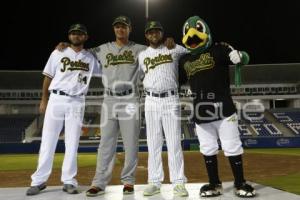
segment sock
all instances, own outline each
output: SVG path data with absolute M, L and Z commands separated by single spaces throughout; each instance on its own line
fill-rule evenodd
M 230 156 L 228 157 L 231 167 L 233 175 L 235 180 L 234 183 L 236 187 L 239 186 L 240 186 L 245 182 L 243 168 L 242 155 L 237 155 L 239 156 Z
M 218 169 L 218 165 L 217 156 L 215 155 L 211 156 L 204 156 L 204 160 L 206 165 L 207 172 L 210 184 L 219 184 L 222 182 L 219 179 Z

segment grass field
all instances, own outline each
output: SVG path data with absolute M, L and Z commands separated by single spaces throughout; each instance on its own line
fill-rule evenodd
M 279 189 L 293 193 L 300 195 L 300 166 L 296 166 L 299 168 L 299 173 L 291 174 L 283 176 L 279 176 L 271 177 L 267 179 L 263 180 L 257 182 L 261 184 L 270 186 Z M 296 156 L 300 156 L 300 148 L 279 148 L 275 149 L 249 149 L 245 151 L 249 153 L 266 154 L 279 155 Z
M 36 169 L 38 156 L 37 154 L 13 154 L 15 155 L 9 154 L 5 154 L 7 155 L 0 155 L 0 161 L 1 159 L 0 166 L 0 170 L 34 170 Z M 91 153 L 87 154 L 83 153 L 78 155 L 78 163 L 79 167 L 84 167 L 95 166 L 96 160 L 96 155 L 95 153 Z M 61 168 L 62 163 L 64 155 L 65 154 L 59 153 L 58 152 L 55 156 L 53 166 L 54 170 L 56 168 Z
M 5 154 L 0 156 L 0 171 L 11 171 L 32 170 L 36 169 L 38 154 Z M 255 182 L 273 187 L 279 189 L 290 192 L 300 195 L 300 170 L 296 173 L 281 175 L 271 176 L 263 179 L 255 180 Z M 290 157 L 292 160 L 295 156 L 300 157 L 300 148 L 281 148 L 279 149 L 246 149 L 244 153 L 251 154 L 261 154 L 278 155 Z M 78 157 L 78 163 L 79 167 L 90 167 L 94 168 L 96 163 L 96 153 L 80 153 Z M 53 167 L 56 168 L 60 168 L 62 164 L 64 154 L 56 154 L 55 157 Z M 117 159 L 115 164 L 121 164 Z M 294 166 L 298 169 L 300 166 Z M 276 165 L 276 163 L 273 164 Z
M 266 148 L 268 149 L 264 148 L 266 149 L 246 149 L 245 152 L 252 153 L 266 154 L 281 155 L 289 155 L 300 156 L 300 148 Z

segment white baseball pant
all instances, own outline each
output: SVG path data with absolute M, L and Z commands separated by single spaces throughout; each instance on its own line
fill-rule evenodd
M 170 182 L 174 184 L 178 184 L 185 183 L 187 180 L 184 174 L 184 163 L 182 150 L 181 145 L 181 134 L 180 111 L 179 100 L 178 96 L 173 96 L 162 98 L 157 97 L 147 96 L 145 102 L 145 114 L 147 135 L 148 153 L 148 182 L 155 185 L 160 186 L 162 181 L 164 180 L 164 175 L 162 163 L 162 154 L 161 156 L 163 141 L 163 132 L 164 132 L 166 140 L 168 152 L 168 161 L 170 178 Z
M 221 144 L 225 156 L 234 156 L 243 154 L 242 143 L 240 139 L 240 134 L 238 128 L 238 122 L 237 115 L 236 113 L 222 120 L 215 121 L 208 123 L 196 124 L 196 131 L 200 145 L 200 152 L 206 156 L 210 156 L 218 154 L 219 145 L 217 141 L 219 137 Z
M 51 173 L 56 146 L 59 138 L 60 132 L 65 124 L 65 154 L 63 162 L 62 169 L 61 181 L 65 184 L 70 184 L 77 186 L 78 184 L 75 178 L 77 171 L 77 153 L 81 131 L 81 128 L 84 112 L 85 99 L 84 96 L 77 97 L 73 97 L 58 95 L 52 93 L 49 99 L 45 115 L 42 136 L 41 144 L 39 154 L 38 165 L 37 169 L 31 177 L 32 181 L 31 186 L 36 186 L 41 184 L 47 181 Z

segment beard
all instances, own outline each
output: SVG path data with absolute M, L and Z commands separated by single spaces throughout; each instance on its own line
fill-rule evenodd
M 70 43 L 74 46 L 76 47 L 81 46 L 85 43 L 86 40 L 82 39 L 81 39 L 78 37 L 74 37 L 72 38 L 68 38 L 70 39 Z
M 81 41 L 71 41 L 71 44 L 76 47 L 81 46 L 85 43 Z
M 154 46 L 158 46 L 162 44 L 163 43 L 163 39 L 159 39 L 161 40 L 154 41 L 148 40 L 149 44 Z

